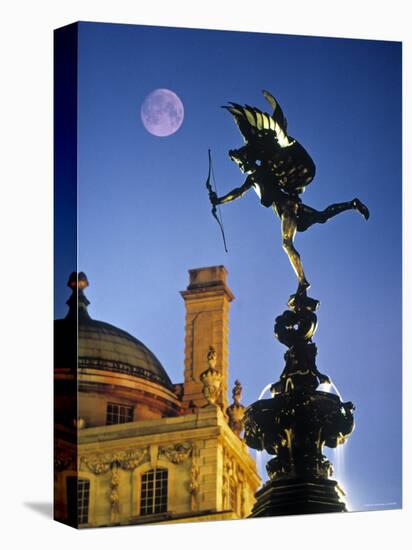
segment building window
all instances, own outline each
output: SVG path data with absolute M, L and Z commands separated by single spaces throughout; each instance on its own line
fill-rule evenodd
M 68 519 L 70 523 L 76 525 L 87 524 L 88 522 L 89 507 L 90 487 L 90 482 L 86 479 L 81 479 L 74 476 L 69 476 L 66 478 L 67 488 L 67 503 Z
M 107 409 L 106 424 L 109 425 L 125 423 L 133 421 L 133 407 L 120 404 L 112 403 L 107 403 Z
M 168 475 L 168 471 L 165 469 L 154 469 L 156 470 L 151 470 L 142 475 L 141 480 L 141 488 L 140 511 L 140 515 L 146 515 L 162 513 L 167 511 Z

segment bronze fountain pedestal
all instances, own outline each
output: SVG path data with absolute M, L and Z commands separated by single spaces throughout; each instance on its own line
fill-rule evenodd
M 289 309 L 275 320 L 275 336 L 289 348 L 285 354 L 285 367 L 278 381 L 271 386 L 273 398 L 256 401 L 246 409 L 244 418 L 245 440 L 248 446 L 257 450 L 265 450 L 274 457 L 265 465 L 270 478 L 256 494 L 257 499 L 251 517 L 346 511 L 343 491 L 335 480 L 330 479 L 333 472 L 332 465 L 323 453 L 324 446 L 335 447 L 345 441 L 354 429 L 353 403 L 343 402 L 337 395 L 317 390 L 319 384 L 328 383 L 330 378 L 318 371 L 315 360 L 317 352 L 316 344 L 311 341 L 317 326 L 316 310 L 320 302 L 307 297 L 306 293 L 292 295 L 288 303 Z

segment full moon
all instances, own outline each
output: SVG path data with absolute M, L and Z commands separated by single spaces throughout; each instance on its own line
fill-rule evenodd
M 179 97 L 172 91 L 167 89 L 156 89 L 149 94 L 145 99 L 141 107 L 141 118 L 144 126 L 149 133 L 159 137 L 165 137 L 173 134 L 181 127 L 184 117 L 184 109 L 183 104 Z

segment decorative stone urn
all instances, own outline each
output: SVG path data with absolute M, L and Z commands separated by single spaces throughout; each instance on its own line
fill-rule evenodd
M 200 379 L 203 384 L 203 394 L 209 405 L 216 405 L 219 398 L 221 391 L 222 374 L 215 368 L 216 364 L 216 352 L 214 348 L 210 346 L 207 356 L 208 368 L 200 374 Z
M 229 420 L 229 425 L 235 434 L 240 438 L 242 433 L 244 429 L 244 415 L 246 407 L 240 403 L 242 393 L 243 389 L 241 383 L 236 379 L 233 391 L 232 389 L 233 403 L 227 408 L 226 412 Z

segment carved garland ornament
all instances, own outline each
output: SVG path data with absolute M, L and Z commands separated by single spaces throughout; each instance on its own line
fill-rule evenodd
M 147 447 L 142 449 L 130 449 L 113 453 L 107 453 L 85 457 L 80 457 L 80 467 L 87 467 L 92 472 L 97 475 L 100 475 L 106 473 L 111 469 L 114 463 L 124 470 L 133 470 L 149 458 L 149 450 Z
M 192 446 L 188 442 L 183 444 L 177 444 L 159 448 L 159 458 L 164 457 L 174 464 L 178 465 L 183 463 L 192 453 Z

